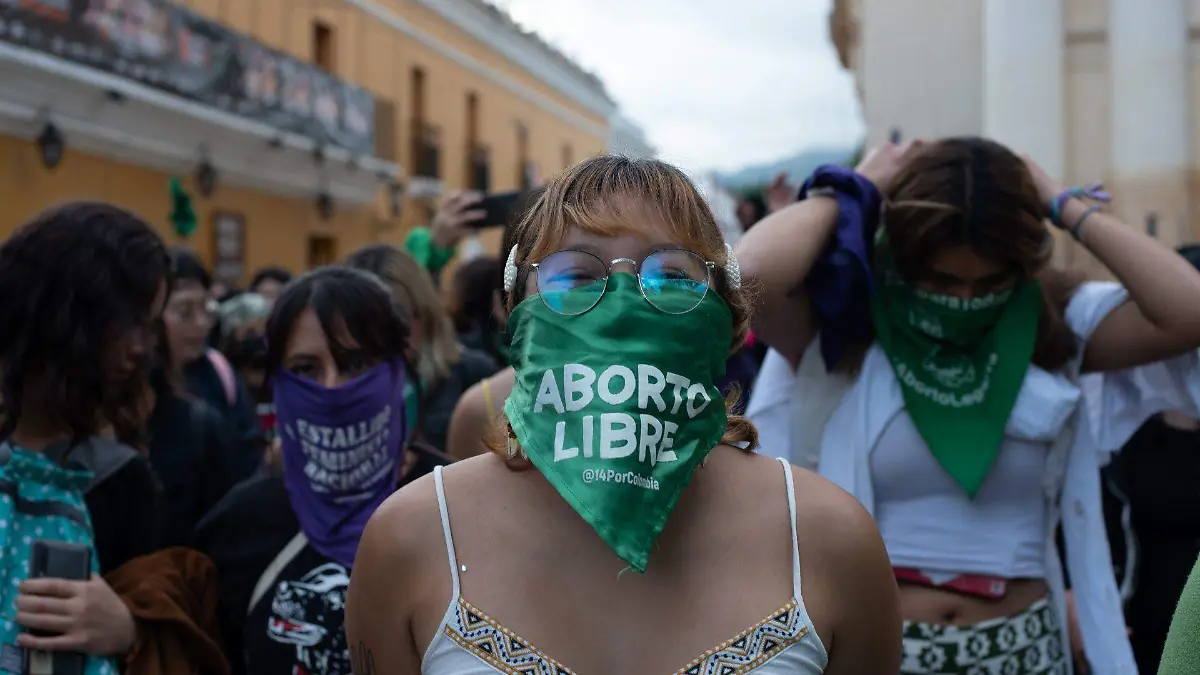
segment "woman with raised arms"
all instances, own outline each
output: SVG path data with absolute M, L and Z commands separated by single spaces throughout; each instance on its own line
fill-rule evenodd
M 1200 274 L 1178 254 L 1104 212 L 1097 203 L 1110 199 L 1099 187 L 1062 189 L 1032 162 L 987 139 L 963 138 L 883 147 L 866 158 L 857 171 L 823 166 L 804 184 L 800 200 L 763 220 L 738 245 L 743 274 L 762 288 L 754 332 L 796 366 L 807 349 L 818 349 L 824 366 L 794 399 L 799 427 L 817 436 L 820 472 L 851 493 L 875 516 L 900 587 L 900 610 L 904 621 L 902 674 L 1038 675 L 1069 672 L 1068 611 L 1054 534 L 1061 523 L 1084 651 L 1093 673 L 1136 673 L 1109 560 L 1098 487 L 1101 452 L 1116 450 L 1153 412 L 1194 409 L 1200 383 Z M 1081 283 L 1070 274 L 1047 268 L 1054 242 L 1049 219 L 1110 269 L 1120 283 Z M 1081 395 L 1079 372 L 1101 373 L 1096 396 Z

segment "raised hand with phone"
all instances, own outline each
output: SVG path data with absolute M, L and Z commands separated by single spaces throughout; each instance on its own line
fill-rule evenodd
M 440 249 L 454 249 L 460 241 L 472 231 L 471 223 L 487 214 L 477 206 L 485 197 L 480 193 L 473 191 L 460 191 L 451 193 L 444 198 L 430 226 L 433 243 Z

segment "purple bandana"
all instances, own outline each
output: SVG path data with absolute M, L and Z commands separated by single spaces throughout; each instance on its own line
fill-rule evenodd
M 285 479 L 291 505 L 310 544 L 321 554 L 348 568 L 352 567 L 362 531 L 377 507 L 395 490 L 407 430 L 403 396 L 406 372 L 401 361 L 383 363 L 340 387 L 326 388 L 311 380 L 282 371 L 274 376 L 274 394 Z
M 839 209 L 838 218 L 833 239 L 811 268 L 806 283 L 820 327 L 822 356 L 827 370 L 832 371 L 852 344 L 871 337 L 870 301 L 875 292 L 872 271 L 872 256 L 875 233 L 879 225 L 882 197 L 873 183 L 853 170 L 835 165 L 824 165 L 817 168 L 801 189 L 799 199 L 805 199 L 811 189 L 832 187 Z

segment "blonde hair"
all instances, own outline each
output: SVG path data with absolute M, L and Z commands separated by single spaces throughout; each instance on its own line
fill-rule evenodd
M 347 266 L 373 273 L 385 283 L 397 300 L 403 299 L 413 309 L 411 320 L 422 327 L 422 343 L 415 367 L 423 387 L 431 387 L 449 376 L 453 367 L 461 358 L 462 349 L 451 319 L 428 272 L 407 252 L 391 244 L 373 244 L 357 251 L 346 260 Z
M 523 299 L 529 264 L 540 260 L 556 250 L 572 228 L 604 236 L 638 234 L 641 222 L 663 223 L 673 239 L 685 248 L 717 264 L 712 289 L 725 301 L 732 313 L 734 334 L 730 347 L 731 354 L 742 347 L 749 332 L 752 300 L 746 288 L 731 288 L 725 279 L 726 248 L 722 233 L 707 202 L 689 178 L 678 168 L 654 159 L 635 159 L 622 156 L 597 156 L 584 161 L 556 175 L 548 184 L 517 227 L 514 238 L 518 274 L 515 287 L 505 300 L 509 312 Z M 752 422 L 733 411 L 740 394 L 736 387 L 725 397 L 728 420 L 722 443 L 744 447 L 748 453 L 758 446 L 758 433 Z M 504 457 L 513 432 L 503 418 L 503 425 L 484 442 L 493 451 Z

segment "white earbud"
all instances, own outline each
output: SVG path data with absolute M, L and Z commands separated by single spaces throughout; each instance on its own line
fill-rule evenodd
M 726 242 L 725 246 L 727 257 L 725 267 L 725 271 L 728 285 L 732 289 L 740 289 L 742 280 L 741 278 L 740 265 L 734 253 L 733 247 Z
M 511 294 L 514 290 L 518 274 L 516 263 L 517 246 L 515 244 L 511 249 L 504 267 L 503 278 L 503 286 L 505 293 Z

